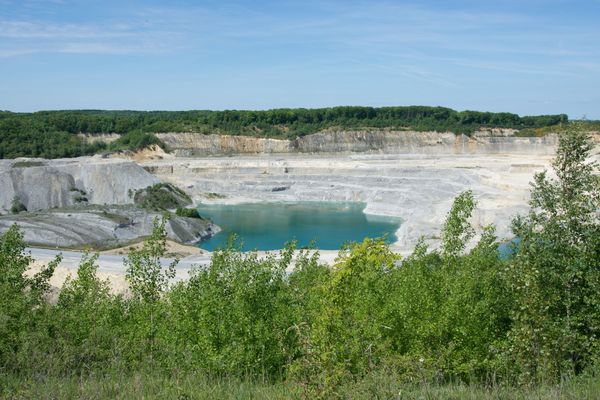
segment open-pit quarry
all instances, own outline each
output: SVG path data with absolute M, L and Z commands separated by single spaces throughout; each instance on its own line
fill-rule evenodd
M 549 168 L 557 142 L 555 135 L 538 138 L 512 136 L 514 131 L 496 131 L 480 132 L 472 137 L 447 133 L 421 132 L 360 132 L 309 135 L 296 142 L 249 138 L 220 138 L 215 135 L 198 137 L 196 141 L 189 135 L 166 134 L 162 137 L 180 156 L 140 161 L 142 166 L 162 181 L 170 182 L 184 189 L 197 202 L 230 204 L 260 202 L 329 201 L 366 202 L 365 213 L 399 218 L 403 221 L 396 234 L 398 240 L 391 245 L 393 249 L 402 253 L 408 253 L 421 236 L 435 246 L 438 242 L 440 228 L 455 196 L 464 190 L 472 190 L 478 203 L 474 219 L 475 226 L 496 225 L 499 238 L 511 238 L 510 225 L 512 217 L 527 210 L 529 185 L 535 173 Z
M 226 204 L 311 201 L 360 202 L 367 204 L 364 213 L 401 219 L 392 249 L 403 254 L 408 254 L 421 237 L 434 247 L 439 243 L 440 228 L 455 196 L 464 190 L 472 190 L 477 201 L 473 222 L 479 230 L 489 224 L 495 224 L 499 238 L 511 239 L 510 223 L 513 216 L 527 211 L 530 183 L 535 173 L 549 168 L 557 142 L 557 135 L 522 138 L 505 131 L 480 132 L 470 137 L 448 133 L 360 132 L 317 134 L 291 141 L 209 135 L 165 134 L 161 136 L 171 149 L 170 155 L 156 149 L 133 154 L 118 154 L 108 158 L 99 156 L 62 160 L 3 160 L 0 164 L 0 214 L 0 230 L 4 231 L 13 223 L 20 224 L 29 244 L 49 248 L 81 248 L 102 243 L 115 247 L 138 241 L 149 233 L 152 218 L 159 214 L 132 208 L 134 192 L 157 183 L 168 183 L 184 191 L 193 203 Z M 193 245 L 217 232 L 219 226 L 177 217 L 168 226 L 169 237 L 176 242 Z M 28 213 L 10 214 L 10 207 L 15 198 L 20 199 Z M 330 262 L 334 259 L 336 251 L 323 251 L 323 261 Z M 112 259 L 106 264 L 112 274 L 121 272 Z M 203 255 L 187 261 L 209 262 L 205 251 Z M 600 159 L 597 145 L 593 158 Z

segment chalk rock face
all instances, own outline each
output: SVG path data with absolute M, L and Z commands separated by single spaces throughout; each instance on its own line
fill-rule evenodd
M 75 187 L 75 182 L 72 176 L 65 172 L 57 170 L 51 167 L 39 166 L 41 167 L 32 167 L 9 169 L 0 172 L 0 186 L 2 190 L 0 193 L 0 209 L 6 211 L 10 209 L 13 198 L 17 197 L 20 202 L 28 209 L 43 209 L 56 207 L 73 203 L 70 193 L 70 188 Z
M 133 162 L 117 159 L 103 159 L 99 157 L 83 157 L 74 159 L 49 160 L 35 159 L 0 160 L 0 212 L 6 212 L 10 210 L 12 201 L 16 198 L 30 211 L 69 206 L 80 203 L 95 204 L 128 204 L 133 203 L 133 191 L 158 183 L 158 179 Z
M 78 248 L 91 245 L 100 248 L 107 248 L 121 246 L 140 239 L 151 234 L 154 219 L 162 217 L 160 212 L 147 212 L 132 206 L 85 206 L 85 207 L 57 210 L 51 210 L 38 213 L 27 213 L 7 215 L 0 217 L 0 233 L 6 231 L 14 224 L 18 224 L 24 235 L 24 240 L 30 245 L 49 247 L 73 247 Z M 167 237 L 181 243 L 195 243 L 216 233 L 221 229 L 207 220 L 174 216 L 167 221 L 166 226 Z
M 155 135 L 160 139 L 171 149 L 173 149 L 176 155 L 190 156 L 195 155 L 216 155 L 239 154 L 268 153 L 288 153 L 293 151 L 292 144 L 289 140 L 268 139 L 243 136 L 217 135 L 213 134 L 207 135 L 195 133 L 160 133 Z
M 324 152 L 328 153 L 343 152 L 364 152 L 377 151 L 398 153 L 403 152 L 413 153 L 428 148 L 451 148 L 458 138 L 455 134 L 448 132 L 441 133 L 435 132 L 389 131 L 376 130 L 372 131 L 363 130 L 359 131 L 336 131 L 322 132 L 300 138 L 296 140 L 298 151 L 306 153 Z
M 189 156 L 245 154 L 294 153 L 345 153 L 368 152 L 398 154 L 469 154 L 514 152 L 521 153 L 552 154 L 558 139 L 555 134 L 542 137 L 516 137 L 513 130 L 493 130 L 477 132 L 470 137 L 449 132 L 423 132 L 373 129 L 369 130 L 336 131 L 329 130 L 290 140 L 267 139 L 243 136 L 207 135 L 196 133 L 164 133 L 156 135 L 180 156 Z

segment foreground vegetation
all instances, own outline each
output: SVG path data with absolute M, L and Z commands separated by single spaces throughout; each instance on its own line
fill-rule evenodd
M 469 134 L 481 128 L 505 128 L 524 129 L 532 135 L 540 134 L 540 129 L 568 123 L 567 115 L 521 116 L 510 113 L 497 113 L 470 111 L 459 111 L 441 107 L 410 106 L 405 107 L 338 107 L 318 109 L 278 109 L 262 111 L 192 111 L 170 112 L 104 111 L 45 111 L 33 113 L 0 112 L 0 158 L 13 158 L 21 156 L 53 158 L 78 156 L 109 150 L 135 149 L 154 144 L 163 145 L 153 134 L 167 132 L 193 132 L 201 134 L 215 133 L 229 135 L 245 135 L 263 137 L 291 139 L 333 127 L 342 129 L 371 127 L 378 128 L 410 129 L 422 131 L 449 131 Z M 87 143 L 80 137 L 80 133 L 100 134 L 105 133 L 116 133 L 124 136 L 109 145 L 99 142 Z
M 56 302 L 46 302 L 49 280 L 59 258 L 32 277 L 24 274 L 32 260 L 25 253 L 21 234 L 15 226 L 0 237 L 0 396 L 20 398 L 66 397 L 259 398 L 530 398 L 596 398 L 600 384 L 596 374 L 600 367 L 600 183 L 596 166 L 585 161 L 592 147 L 580 129 L 562 135 L 554 165 L 556 180 L 541 172 L 533 180 L 530 212 L 513 220 L 513 231 L 521 239 L 512 259 L 501 260 L 493 226 L 484 227 L 476 246 L 468 247 L 476 232 L 468 221 L 476 205 L 471 191 L 458 195 L 441 230 L 441 247 L 432 251 L 421 241 L 406 259 L 392 252 L 382 239 L 370 239 L 343 247 L 333 268 L 319 264 L 318 254 L 295 250 L 292 243 L 278 255 L 260 259 L 257 254 L 237 252 L 234 241 L 228 248 L 214 252 L 210 266 L 195 270 L 188 281 L 170 284 L 177 262 L 165 267 L 158 260 L 165 254 L 164 223 L 159 221 L 143 249 L 132 251 L 125 261 L 131 294 L 128 298 L 111 294 L 107 283 L 96 278 L 96 255 L 84 255 L 76 278 L 65 283 Z
M 94 375 L 59 377 L 11 377 L 1 382 L 5 387 L 5 396 L 21 399 L 124 399 L 208 399 L 297 399 L 306 398 L 300 387 L 292 382 L 268 382 L 259 379 L 227 378 L 208 377 L 204 374 L 195 373 L 169 376 L 149 372 L 145 373 L 136 372 L 128 375 L 112 373 L 100 376 Z M 356 382 L 350 382 L 339 388 L 338 397 L 360 400 L 384 399 L 421 400 L 427 399 L 478 400 L 596 400 L 600 391 L 600 379 L 592 376 L 586 376 L 555 384 L 544 384 L 532 386 L 493 386 L 471 385 L 456 383 L 445 384 L 419 383 L 406 383 L 389 374 L 370 376 Z

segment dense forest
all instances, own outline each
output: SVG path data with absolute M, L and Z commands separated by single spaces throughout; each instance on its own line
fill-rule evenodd
M 229 135 L 244 135 L 274 138 L 295 138 L 329 128 L 358 128 L 362 127 L 408 129 L 423 131 L 447 131 L 469 134 L 482 127 L 492 127 L 522 129 L 536 129 L 568 123 L 567 115 L 521 116 L 510 113 L 499 113 L 468 111 L 458 111 L 441 107 L 407 106 L 403 107 L 339 107 L 316 109 L 277 109 L 262 111 L 183 111 L 179 112 L 163 111 L 142 112 L 138 111 L 98 111 L 94 110 L 46 111 L 27 113 L 0 112 L 0 158 L 12 158 L 23 156 L 54 158 L 84 155 L 106 150 L 107 146 L 100 143 L 87 144 L 76 134 L 83 133 L 97 134 L 104 133 L 114 133 L 124 135 L 130 133 L 195 132 L 201 134 L 215 133 Z
M 513 233 L 520 240 L 507 260 L 500 257 L 493 226 L 483 227 L 477 244 L 468 247 L 476 232 L 469 219 L 477 205 L 472 192 L 464 192 L 455 199 L 440 233 L 441 248 L 432 250 L 421 241 L 407 258 L 392 252 L 383 239 L 368 239 L 342 248 L 334 266 L 321 265 L 317 256 L 304 250 L 294 255 L 294 243 L 279 254 L 261 258 L 255 253 L 240 253 L 234 244 L 213 254 L 210 266 L 194 270 L 187 282 L 171 283 L 177 262 L 163 268 L 158 260 L 166 253 L 164 222 L 155 221 L 154 232 L 141 249 L 134 250 L 124 259 L 131 296 L 111 294 L 108 283 L 97 278 L 96 255 L 84 255 L 75 279 L 68 279 L 54 302 L 48 302 L 48 282 L 60 258 L 33 274 L 25 274 L 32 261 L 16 225 L 0 237 L 0 397 L 11 398 L 267 398 L 598 398 L 600 359 L 600 181 L 597 164 L 586 161 L 593 147 L 584 132 L 571 130 L 560 137 L 552 179 L 545 171 L 534 176 L 529 212 L 512 220 Z M 549 386 L 548 396 L 535 392 Z

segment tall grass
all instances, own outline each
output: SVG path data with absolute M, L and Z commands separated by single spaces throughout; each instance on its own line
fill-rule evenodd
M 270 383 L 254 379 L 211 377 L 201 374 L 186 374 L 182 376 L 167 376 L 150 372 L 140 372 L 132 374 L 109 373 L 101 375 L 57 377 L 36 377 L 0 376 L 0 399 L 124 399 L 182 399 L 262 399 L 305 399 L 300 386 L 292 382 L 282 382 Z M 382 399 L 423 400 L 435 399 L 462 400 L 592 400 L 600 398 L 600 379 L 594 376 L 585 376 L 555 384 L 546 384 L 526 387 L 469 385 L 458 383 L 451 383 L 442 385 L 425 382 L 408 384 L 402 384 L 392 373 L 370 375 L 359 381 L 345 384 L 337 389 L 336 397 L 360 400 Z

